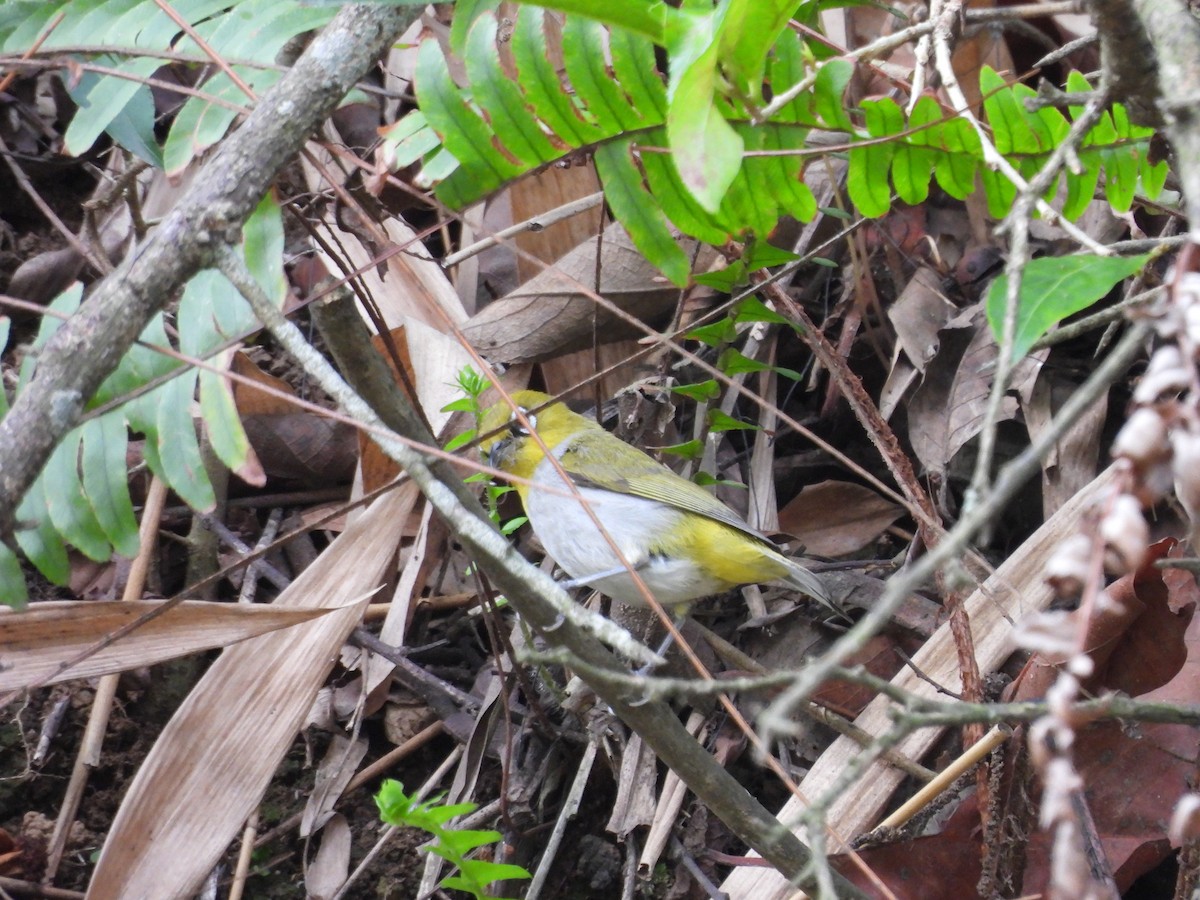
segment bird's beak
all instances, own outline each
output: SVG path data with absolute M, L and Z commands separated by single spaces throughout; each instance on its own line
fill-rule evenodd
M 501 464 L 507 455 L 510 446 L 512 442 L 512 438 L 504 438 L 493 443 L 489 449 L 488 454 L 488 463 L 491 468 L 496 469 L 501 468 Z

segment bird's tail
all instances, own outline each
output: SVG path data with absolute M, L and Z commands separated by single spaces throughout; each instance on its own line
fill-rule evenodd
M 794 560 L 784 557 L 784 561 L 788 569 L 788 573 L 783 580 L 787 583 L 808 595 L 819 602 L 840 618 L 846 618 L 845 612 L 839 608 L 829 595 L 821 580 L 814 574 Z

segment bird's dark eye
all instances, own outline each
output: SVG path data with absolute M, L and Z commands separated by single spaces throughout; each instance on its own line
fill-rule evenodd
M 514 413 L 509 425 L 509 430 L 515 436 L 527 436 L 531 433 L 524 426 Z M 537 427 L 537 418 L 522 407 L 519 411 L 524 414 L 529 423 L 533 428 Z

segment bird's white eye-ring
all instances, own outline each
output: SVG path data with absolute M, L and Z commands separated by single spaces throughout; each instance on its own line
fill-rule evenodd
M 517 417 L 515 412 L 510 421 L 510 430 L 513 435 L 528 436 L 530 432 Z M 524 414 L 529 423 L 535 430 L 537 426 L 537 417 L 531 414 L 524 408 L 520 408 L 520 412 Z

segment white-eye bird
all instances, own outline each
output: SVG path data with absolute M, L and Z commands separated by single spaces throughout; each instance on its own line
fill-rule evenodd
M 707 491 L 604 430 L 601 426 L 545 394 L 526 390 L 511 395 L 624 556 L 660 603 L 679 612 L 695 599 L 727 591 L 742 584 L 783 581 L 816 599 L 842 617 L 815 575 L 781 554 L 774 544 Z M 494 467 L 528 481 L 514 483 L 530 522 L 549 555 L 575 580 L 623 603 L 644 606 L 644 597 L 622 563 L 550 460 L 506 403 L 500 403 L 487 409 L 480 424 L 481 448 Z

